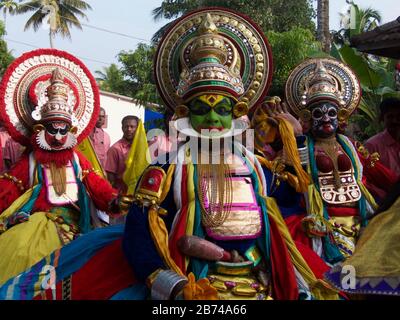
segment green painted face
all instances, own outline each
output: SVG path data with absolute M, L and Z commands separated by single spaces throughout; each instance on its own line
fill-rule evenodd
M 220 95 L 203 95 L 192 100 L 189 105 L 190 113 L 189 117 L 192 127 L 199 133 L 203 130 L 211 130 L 209 131 L 217 130 L 218 133 L 227 130 L 231 129 L 233 116 L 232 115 L 233 103 L 231 99 Z

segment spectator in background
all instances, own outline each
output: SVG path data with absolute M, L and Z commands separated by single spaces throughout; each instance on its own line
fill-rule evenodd
M 178 134 L 173 125 L 170 125 L 170 121 L 174 121 L 172 120 L 173 114 L 169 112 L 165 112 L 163 120 L 163 128 L 157 129 L 164 131 L 161 133 L 155 132 L 151 130 L 147 132 L 149 138 L 149 134 L 151 137 L 148 141 L 149 150 L 152 161 L 154 161 L 159 156 L 165 154 L 174 152 L 173 148 L 176 148 L 178 143 L 181 141 L 178 140 Z
M 3 123 L 0 119 L 0 149 L 1 147 L 0 154 L 1 159 L 0 164 L 0 173 L 2 173 L 6 171 L 6 167 L 4 161 L 4 154 L 6 142 L 11 138 L 6 129 L 3 125 Z
M 381 121 L 383 121 L 385 129 L 381 132 L 370 138 L 365 144 L 370 153 L 377 152 L 379 153 L 381 163 L 396 173 L 400 175 L 400 99 L 394 98 L 390 98 L 383 100 L 380 106 L 381 117 Z
M 25 149 L 26 148 L 11 138 L 9 139 L 8 139 L 5 145 L 3 156 L 3 158 L 5 166 L 5 170 L 7 171 L 11 169 L 12 165 L 14 165 L 20 158 Z
M 114 188 L 118 189 L 119 191 L 123 193 L 127 191 L 127 187 L 123 181 L 123 175 L 126 168 L 125 161 L 130 150 L 135 135 L 139 120 L 139 118 L 135 116 L 127 116 L 122 119 L 122 127 L 123 135 L 122 139 L 121 139 L 111 146 L 107 153 L 107 159 L 105 169 L 108 179 Z
M 107 157 L 107 153 L 110 147 L 110 137 L 107 132 L 106 132 L 101 128 L 104 126 L 106 119 L 106 113 L 104 109 L 100 107 L 100 112 L 95 127 L 90 135 L 90 138 L 95 152 L 102 167 L 105 168 Z

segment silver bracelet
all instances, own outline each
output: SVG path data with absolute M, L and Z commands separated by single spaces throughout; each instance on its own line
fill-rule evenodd
M 159 273 L 153 283 L 151 289 L 151 296 L 152 300 L 169 300 L 173 298 L 172 296 L 173 292 L 178 293 L 188 282 L 187 278 L 180 275 L 171 270 L 164 270 Z
M 298 149 L 300 160 L 301 164 L 304 165 L 308 165 L 309 163 L 309 155 L 308 148 L 306 145 L 305 147 L 299 148 Z

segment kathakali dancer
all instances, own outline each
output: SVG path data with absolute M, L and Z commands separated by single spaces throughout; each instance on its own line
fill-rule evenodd
M 161 41 L 158 50 L 155 69 L 158 88 L 167 106 L 176 112 L 174 125 L 178 132 L 190 138 L 188 143 L 179 146 L 174 163 L 153 165 L 144 172 L 136 191 L 136 202 L 131 208 L 127 217 L 123 243 L 124 252 L 138 280 L 145 282 L 150 290 L 152 298 L 159 299 L 183 298 L 188 299 L 299 299 L 302 293 L 319 298 L 336 297 L 335 293 L 318 280 L 294 244 L 273 200 L 268 198 L 266 176 L 271 174 L 245 146 L 238 141 L 233 142 L 235 136 L 242 136 L 250 125 L 247 116 L 248 110 L 262 101 L 270 83 L 272 70 L 270 49 L 266 39 L 253 22 L 234 12 L 220 9 L 208 9 L 189 14 L 178 20 Z M 222 147 L 212 151 L 211 145 Z
M 245 135 L 249 126 L 247 115 L 249 109 L 257 106 L 263 100 L 271 80 L 272 70 L 272 56 L 267 40 L 256 25 L 247 18 L 227 9 L 209 8 L 187 14 L 175 22 L 160 42 L 156 58 L 155 73 L 159 91 L 167 107 L 173 110 L 175 119 L 172 124 L 188 141 L 146 169 L 138 184 L 125 226 L 114 226 L 95 230 L 57 251 L 0 288 L 0 298 L 25 299 L 39 298 L 54 299 L 212 299 L 336 299 L 338 294 L 321 279 L 328 267 L 311 249 L 299 251 L 292 239 L 274 199 L 268 197 L 272 173 L 237 138 Z M 52 286 L 39 286 L 47 274 L 41 271 L 44 266 L 49 264 L 55 268 L 57 282 Z M 285 181 L 279 187 L 285 188 Z
M 355 245 L 360 233 L 360 228 L 365 227 L 376 206 L 375 200 L 371 194 L 384 194 L 396 181 L 396 175 L 379 163 L 377 155 L 370 155 L 360 143 L 353 141 L 342 133 L 350 116 L 357 107 L 361 97 L 361 89 L 357 78 L 350 68 L 337 60 L 328 58 L 308 59 L 295 68 L 289 77 L 286 86 L 286 100 L 293 113 L 300 118 L 306 138 L 303 145 L 299 145 L 299 152 L 302 163 L 307 169 L 312 181 L 304 195 L 297 194 L 298 203 L 289 208 L 281 208 L 282 213 L 294 238 L 313 248 L 327 263 L 334 264 L 343 260 L 353 254 Z
M 109 212 L 118 210 L 117 194 L 110 184 L 94 172 L 91 165 L 82 154 L 75 150 L 75 146 L 90 133 L 96 121 L 99 110 L 99 94 L 95 80 L 83 63 L 66 52 L 50 49 L 41 49 L 26 53 L 12 63 L 2 78 L 0 93 L 0 106 L 1 118 L 12 138 L 27 147 L 27 151 L 11 170 L 0 177 L 0 284 L 17 275 L 59 248 L 101 224 L 96 215 L 96 208 Z

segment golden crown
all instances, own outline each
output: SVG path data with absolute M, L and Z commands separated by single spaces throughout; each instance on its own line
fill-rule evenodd
M 70 87 L 65 83 L 60 69 L 56 68 L 52 73 L 51 83 L 47 90 L 46 89 L 48 100 L 42 107 L 38 106 L 34 111 L 32 115 L 35 120 L 43 122 L 54 121 L 58 120 L 61 121 L 65 121 L 72 124 L 74 117 L 73 106 L 69 102 L 69 95 Z
M 301 98 L 301 104 L 304 106 L 309 106 L 314 102 L 326 99 L 328 100 L 332 100 L 340 106 L 344 105 L 345 101 L 343 99 L 339 85 L 337 81 L 334 77 L 329 74 L 327 70 L 323 64 L 322 60 L 317 60 L 315 69 L 313 75 L 305 84 L 305 90 L 303 95 Z
M 218 29 L 210 14 L 207 13 L 197 31 L 197 36 L 194 40 L 189 53 L 190 70 L 186 69 L 182 71 L 177 92 L 178 96 L 182 97 L 185 102 L 202 93 L 211 91 L 215 93 L 225 94 L 237 100 L 244 92 L 244 88 L 240 74 L 240 61 L 238 53 L 235 47 L 229 39 L 219 34 Z M 185 65 L 183 55 L 182 58 L 182 65 Z

